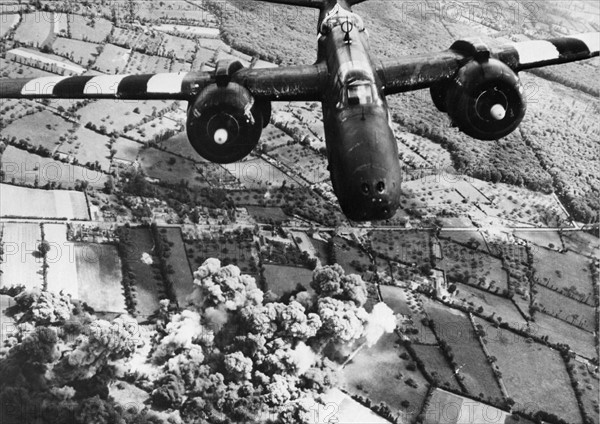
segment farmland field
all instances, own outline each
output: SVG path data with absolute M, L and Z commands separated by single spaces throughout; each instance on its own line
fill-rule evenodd
M 553 287 L 558 290 L 569 290 L 574 297 L 592 303 L 591 297 L 593 292 L 590 265 L 590 259 L 571 251 L 563 253 L 559 253 L 551 250 L 541 248 L 533 250 L 533 267 L 541 284 Z
M 194 162 L 153 148 L 142 148 L 139 153 L 139 163 L 149 177 L 158 179 L 165 182 L 173 184 L 179 184 L 182 179 L 188 181 L 190 186 L 203 187 L 207 185 L 205 181 Z
M 519 231 L 514 231 L 515 236 L 521 239 L 527 240 L 528 242 L 536 244 L 537 246 L 553 248 L 559 249 L 562 248 L 562 243 L 560 235 L 557 231 L 533 231 L 521 230 Z
M 16 29 L 14 38 L 15 40 L 27 45 L 31 45 L 35 47 L 41 47 L 51 34 L 52 26 L 51 20 L 41 13 L 28 13 L 22 15 L 21 22 Z
M 582 231 L 575 232 L 564 232 L 561 237 L 566 248 L 587 256 L 597 257 L 600 251 L 600 239 L 592 235 Z
M 3 224 L 3 235 L 2 242 L 4 250 L 3 260 L 0 264 L 0 287 L 8 287 L 21 284 L 29 288 L 42 288 L 43 284 L 42 273 L 42 265 L 43 261 L 41 255 L 38 250 L 38 246 L 42 239 L 40 225 L 27 223 L 11 223 L 7 222 Z
M 378 254 L 402 263 L 416 263 L 418 266 L 430 263 L 430 233 L 426 231 L 414 231 L 392 232 L 378 230 L 370 233 L 370 238 L 372 247 Z
M 114 143 L 112 147 L 116 152 L 114 158 L 120 160 L 124 160 L 130 162 L 134 162 L 136 159 L 142 146 L 140 143 L 131 140 L 126 138 L 120 137 Z
M 73 124 L 47 110 L 44 110 L 38 113 L 27 115 L 20 119 L 15 121 L 2 130 L 2 136 L 10 140 L 14 138 L 16 142 L 23 140 L 34 146 L 42 146 L 46 148 L 51 152 L 61 143 L 60 136 L 65 136 L 68 130 L 73 127 Z
M 501 292 L 508 290 L 508 284 L 507 273 L 502 267 L 502 261 L 478 250 L 473 250 L 447 240 L 441 238 L 440 242 L 442 247 L 443 256 L 443 260 L 437 264 L 438 267 L 445 270 L 448 280 L 455 282 L 467 282 L 473 285 L 480 285 L 490 292 Z
M 128 62 L 130 53 L 131 50 L 111 44 L 105 44 L 102 51 L 94 63 L 94 68 L 104 73 L 111 74 L 116 74 L 124 72 Z
M 169 243 L 174 243 L 170 248 L 170 255 L 166 262 L 172 266 L 175 273 L 171 275 L 174 285 L 174 289 L 179 305 L 186 305 L 185 298 L 191 294 L 196 286 L 193 283 L 193 277 L 188 260 L 184 243 L 182 239 L 181 229 L 177 228 L 166 228 L 165 234 Z M 163 228 L 159 231 L 163 234 Z
M 592 422 L 595 424 L 599 424 L 599 401 L 598 397 L 599 389 L 599 383 L 598 372 L 592 372 L 588 365 L 574 361 L 570 361 L 574 366 L 572 372 L 582 392 L 582 399 L 584 410 L 588 416 L 592 418 Z
M 126 69 L 127 72 L 136 73 L 152 73 L 169 72 L 171 62 L 168 58 L 157 56 L 152 56 L 135 51 L 131 53 L 129 62 Z
M 313 272 L 311 270 L 304 268 L 291 266 L 275 265 L 265 264 L 263 273 L 266 283 L 268 289 L 280 296 L 287 292 L 295 290 L 299 283 L 308 291 L 312 293 L 312 288 L 310 288 L 310 284 Z
M 163 37 L 163 43 L 160 48 L 159 55 L 164 56 L 172 56 L 178 59 L 189 61 L 191 61 L 197 45 L 195 41 L 180 37 L 165 34 Z
M 108 41 L 119 46 L 122 46 L 127 48 L 131 48 L 135 46 L 138 39 L 140 37 L 141 31 L 118 27 L 114 27 Z
M 298 144 L 293 144 L 280 147 L 270 152 L 269 155 L 287 165 L 293 168 L 297 168 L 302 169 L 302 176 L 311 183 L 318 183 L 329 178 L 329 172 L 327 169 L 327 162 L 324 156 L 316 154 L 311 150 Z
M 442 390 L 438 388 L 434 391 L 429 403 L 429 407 L 425 412 L 425 424 L 462 424 L 485 423 L 504 423 L 509 414 L 506 412 L 486 404 L 480 403 L 464 397 Z
M 264 223 L 280 223 L 288 220 L 290 218 L 279 208 L 273 208 L 254 206 L 245 206 L 249 213 L 257 222 Z
M 553 343 L 563 343 L 569 345 L 572 350 L 581 355 L 589 359 L 596 358 L 598 354 L 595 348 L 594 335 L 587 331 L 577 328 L 566 322 L 554 317 L 538 311 L 535 315 L 535 320 L 532 324 L 535 334 L 548 336 L 549 341 Z
M 72 14 L 73 15 L 68 15 L 68 19 L 70 32 L 72 38 L 96 43 L 103 43 L 112 30 L 112 23 L 106 19 L 100 18 L 91 19 L 85 16 Z
M 437 304 L 429 303 L 426 307 L 427 315 L 434 321 L 437 336 L 446 342 L 451 347 L 455 362 L 460 369 L 460 375 L 464 378 L 463 383 L 470 393 L 480 396 L 486 399 L 503 399 L 502 394 L 482 348 L 468 317 Z
M 568 422 L 581 422 L 581 417 L 577 404 L 563 360 L 558 352 L 536 343 L 527 340 L 513 333 L 509 338 L 503 335 L 487 342 L 486 346 L 490 353 L 497 358 L 497 363 L 502 373 L 504 383 L 511 397 L 520 405 L 534 405 L 534 410 L 542 410 L 554 414 Z
M 152 141 L 161 141 L 167 131 L 174 132 L 180 132 L 181 127 L 180 123 L 176 120 L 165 117 L 160 117 L 137 126 L 137 127 L 126 132 L 125 135 L 137 141 L 145 143 Z
M 475 230 L 473 231 L 462 231 L 442 230 L 440 234 L 440 238 L 445 238 L 450 239 L 457 243 L 464 245 L 468 245 L 478 250 L 487 251 L 485 240 L 480 232 Z
M 418 331 L 417 334 L 409 336 L 406 334 L 414 343 L 433 344 L 438 344 L 435 336 L 429 327 L 420 322 L 425 315 L 418 303 L 418 295 L 411 292 L 406 289 L 400 287 L 381 285 L 379 288 L 383 301 L 397 314 L 401 314 L 412 320 L 412 324 L 410 326 Z M 405 322 L 404 327 L 409 327 Z
M 238 265 L 242 273 L 257 276 L 257 271 L 253 255 L 255 249 L 253 245 L 253 240 L 251 235 L 245 234 L 224 233 L 226 234 L 203 234 L 202 238 L 185 240 L 185 246 L 190 265 L 192 272 L 196 271 L 199 266 L 208 258 L 219 258 L 223 266 L 230 264 Z
M 238 178 L 241 184 L 245 187 L 250 189 L 257 188 L 280 187 L 284 184 L 289 185 L 295 182 L 278 168 L 261 158 L 251 157 L 240 162 L 229 164 L 224 164 L 223 167 L 231 173 L 234 177 Z
M 405 348 L 400 344 L 398 336 L 394 333 L 384 334 L 374 346 L 362 348 L 356 356 L 341 370 L 339 379 L 342 387 L 351 393 L 367 397 L 375 404 L 386 403 L 395 417 L 401 410 L 403 416 L 415 417 L 420 410 L 428 388 L 428 384 L 426 380 L 418 369 L 409 370 L 406 366 L 413 363 Z M 409 404 L 403 407 L 401 403 L 409 401 Z
M 595 317 L 596 311 L 594 307 L 576 301 L 542 286 L 537 285 L 534 289 L 538 291 L 535 297 L 535 301 L 542 311 L 548 314 L 559 318 L 590 332 L 593 332 L 596 326 L 596 321 Z
M 60 146 L 57 152 L 73 155 L 81 165 L 89 163 L 93 164 L 97 161 L 103 171 L 107 172 L 110 167 L 110 154 L 108 146 L 109 141 L 108 137 L 97 133 L 86 128 L 81 127 L 72 135 L 77 138 L 71 143 L 68 141 Z
M 144 228 L 133 228 L 129 229 L 130 239 L 132 243 L 127 250 L 127 258 L 121 258 L 121 260 L 127 260 L 135 277 L 135 288 L 137 303 L 136 309 L 141 316 L 148 316 L 154 313 L 159 307 L 159 299 L 164 298 L 163 282 L 157 269 L 150 264 L 145 263 L 142 259 L 144 252 L 152 257 L 153 263 L 157 260 L 153 256 L 154 241 L 149 230 Z
M 285 145 L 289 142 L 294 141 L 291 137 L 273 125 L 269 125 L 263 132 L 261 138 L 261 143 L 263 143 L 265 147 L 265 152 L 270 152 L 273 150 Z
M 110 108 L 107 108 L 107 101 L 93 101 L 80 109 L 76 112 L 81 116 L 80 123 L 85 126 L 88 122 L 95 124 L 98 128 L 104 126 L 107 133 L 118 132 L 123 132 L 125 126 L 138 124 L 146 115 L 150 115 L 155 107 L 159 109 L 166 107 L 166 102 L 160 101 L 149 101 L 127 100 L 119 101 L 115 100 L 110 102 Z
M 315 249 L 317 258 L 319 259 L 322 265 L 332 265 L 329 260 L 328 247 L 328 243 L 322 240 L 319 240 L 312 237 L 311 242 Z
M 99 46 L 97 44 L 85 42 L 80 40 L 71 39 L 62 37 L 58 37 L 51 46 L 55 54 L 66 57 L 70 60 L 82 66 L 87 67 L 89 63 L 93 62 L 96 58 Z
M 0 184 L 0 192 L 2 197 L 11 199 L 11 202 L 2 202 L 0 205 L 0 216 L 5 217 L 57 218 L 68 219 L 89 219 L 89 214 L 85 194 L 82 192 L 62 190 L 46 190 L 21 187 L 5 184 Z
M 47 253 L 46 260 L 49 266 L 47 272 L 47 289 L 55 293 L 63 292 L 70 295 L 75 299 L 79 299 L 79 284 L 76 263 L 75 244 L 67 241 L 67 229 L 66 224 L 47 224 L 43 224 L 44 235 L 44 239 L 49 242 L 51 247 L 49 252 Z
M 351 242 L 341 237 L 337 236 L 334 239 L 334 249 L 336 261 L 345 271 L 348 274 L 357 274 L 362 275 L 368 270 L 371 265 L 371 261 L 368 255 L 362 249 Z
M 524 318 L 511 300 L 490 293 L 484 290 L 473 287 L 465 284 L 457 283 L 457 290 L 454 297 L 463 301 L 477 309 L 481 307 L 483 310 L 479 313 L 485 316 L 492 314 L 496 316 L 502 317 L 502 321 L 518 327 L 523 327 L 526 322 Z
M 12 27 L 17 25 L 19 23 L 20 19 L 20 15 L 17 13 L 13 13 L 11 14 L 2 14 L 1 19 L 2 26 L 1 24 L 0 27 L 0 37 L 4 37 L 4 36 Z
M 440 386 L 443 387 L 447 386 L 457 391 L 461 390 L 455 377 L 454 370 L 451 369 L 447 361 L 444 357 L 438 346 L 432 345 L 413 344 L 412 347 L 424 364 L 426 372 L 439 382 Z
M 125 313 L 125 303 L 121 283 L 122 278 L 121 265 L 116 247 L 112 245 L 85 243 L 75 243 L 75 260 L 79 285 L 79 299 L 85 302 L 96 311 L 104 312 Z M 142 303 L 142 296 L 138 287 L 138 296 L 140 303 Z M 143 283 L 138 281 L 138 286 Z
M 5 173 L 5 181 L 21 184 L 26 184 L 31 186 L 35 185 L 36 179 L 39 186 L 44 186 L 49 183 L 59 185 L 63 188 L 72 189 L 77 182 L 84 180 L 88 182 L 90 187 L 102 187 L 107 178 L 105 175 L 97 171 L 93 171 L 83 167 L 62 162 L 49 158 L 30 153 L 24 150 L 18 149 L 12 146 L 8 146 L 3 155 L 0 156 L 0 164 L 1 168 Z M 81 211 L 77 205 L 75 212 L 77 217 L 82 217 L 81 213 L 86 213 Z

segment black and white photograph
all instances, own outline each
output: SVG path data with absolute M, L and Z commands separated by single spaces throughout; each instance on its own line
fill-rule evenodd
M 0 424 L 600 424 L 599 354 L 600 293 L 600 1 L 589 0 L 0 0 Z

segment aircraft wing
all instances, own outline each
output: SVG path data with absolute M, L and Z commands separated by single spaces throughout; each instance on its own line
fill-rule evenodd
M 383 62 L 378 65 L 377 71 L 385 86 L 386 95 L 398 93 L 430 87 L 431 85 L 452 79 L 463 65 L 480 54 L 485 48 L 479 40 L 463 40 L 455 42 L 450 49 L 442 52 L 415 56 L 410 56 Z M 535 40 L 513 43 L 489 51 L 489 56 L 503 62 L 516 72 L 528 69 L 571 62 L 591 58 L 599 55 L 600 45 L 600 33 L 595 32 L 544 40 Z
M 192 100 L 206 86 L 217 82 L 217 72 L 181 72 L 138 75 L 131 75 L 59 76 L 19 79 L 0 79 L 0 98 L 28 98 L 117 99 L 145 100 L 152 99 Z M 323 65 L 307 65 L 300 66 L 265 68 L 242 68 L 226 78 L 247 88 L 257 99 L 275 101 L 316 101 L 321 100 L 325 85 L 327 70 Z

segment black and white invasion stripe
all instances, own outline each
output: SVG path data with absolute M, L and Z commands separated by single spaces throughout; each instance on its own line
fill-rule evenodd
M 126 99 L 188 99 L 196 93 L 211 79 L 210 75 L 205 73 L 159 73 L 161 74 L 76 76 L 71 77 L 53 76 L 28 79 L 0 79 L 0 98 L 103 98 Z
M 594 32 L 561 37 L 547 40 L 533 40 L 514 43 L 500 48 L 492 54 L 506 63 L 512 68 L 518 71 L 520 70 L 544 66 L 565 63 L 590 58 L 598 55 L 600 50 L 600 33 Z

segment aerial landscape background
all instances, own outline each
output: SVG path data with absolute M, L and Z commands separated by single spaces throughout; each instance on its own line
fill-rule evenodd
M 324 423 L 335 417 L 342 423 L 600 423 L 598 396 L 600 148 L 598 57 L 590 60 L 520 73 L 528 104 L 527 116 L 515 133 L 493 143 L 475 140 L 452 128 L 448 117 L 436 109 L 427 89 L 388 97 L 404 175 L 402 206 L 391 220 L 360 224 L 345 219 L 329 181 L 321 108 L 319 103 L 273 103 L 271 120 L 253 154 L 239 163 L 220 165 L 207 162 L 191 148 L 185 133 L 187 103 L 179 101 L 81 100 L 0 100 L 0 417 L 8 423 L 242 423 Z M 60 1 L 0 1 L 0 76 L 4 78 L 168 72 L 213 71 L 218 60 L 235 59 L 247 66 L 265 67 L 312 63 L 316 60 L 317 10 L 238 0 Z M 478 37 L 491 46 L 600 30 L 600 5 L 594 1 L 516 2 L 370 0 L 354 7 L 370 33 L 372 53 L 379 61 L 443 50 L 462 37 Z

